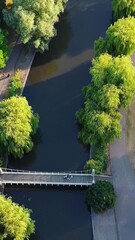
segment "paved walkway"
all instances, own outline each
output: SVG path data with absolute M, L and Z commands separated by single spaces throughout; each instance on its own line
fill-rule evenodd
M 0 81 L 0 100 L 1 100 L 5 97 L 8 87 L 9 83 L 14 72 L 18 69 L 22 70 L 21 71 L 21 78 L 23 82 L 23 84 L 24 86 L 26 81 L 30 70 L 31 65 L 35 55 L 35 51 L 34 48 L 30 47 L 29 49 L 25 49 L 27 48 L 22 44 L 17 44 L 13 49 L 10 56 L 8 61 L 6 67 L 3 72 L 6 74 L 10 73 L 10 76 L 2 79 Z
M 125 240 L 129 239 L 131 240 L 135 240 L 135 176 L 133 168 L 128 156 L 127 143 L 126 120 L 127 120 L 126 111 L 121 111 L 123 117 L 121 121 L 122 129 L 122 135 L 121 139 L 114 142 L 110 147 L 110 154 L 112 171 L 112 175 L 113 183 L 117 197 L 116 205 L 115 210 L 110 210 L 104 214 L 96 214 L 92 213 L 93 232 L 94 236 L 94 240 Z
M 122 113 L 123 115 L 122 122 L 122 138 L 119 140 L 114 142 L 111 146 L 110 151 L 110 155 L 112 163 L 112 171 L 113 181 L 114 187 L 117 195 L 117 199 L 116 210 L 115 208 L 117 222 L 118 230 L 119 240 L 125 240 L 129 239 L 131 240 L 135 240 L 135 175 L 128 157 L 127 145 L 126 140 L 126 112 L 123 111 Z

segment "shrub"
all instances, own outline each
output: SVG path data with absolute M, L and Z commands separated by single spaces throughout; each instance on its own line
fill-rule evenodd
M 16 71 L 14 75 L 13 75 L 10 83 L 9 86 L 7 97 L 10 97 L 18 95 L 19 96 L 21 92 L 23 86 L 20 76 L 20 72 L 18 71 Z
M 94 146 L 94 148 L 93 159 L 88 160 L 84 166 L 84 171 L 87 173 L 92 171 L 92 169 L 95 169 L 96 174 L 102 174 L 105 170 L 106 172 L 107 164 L 108 164 L 107 153 L 106 146 L 101 145 L 98 145 Z
M 93 156 L 93 157 L 96 161 L 100 161 L 102 164 L 102 174 L 105 170 L 106 171 L 107 166 L 108 162 L 107 150 L 107 146 L 105 145 L 103 145 L 99 144 L 101 145 L 97 145 L 95 146 L 95 150 Z
M 91 159 L 89 160 L 88 160 L 84 166 L 84 170 L 86 174 L 87 173 L 92 172 L 92 169 L 95 169 L 96 174 L 101 174 L 103 171 L 103 163 L 102 162 Z
M 115 207 L 116 197 L 113 186 L 112 184 L 106 181 L 99 181 L 95 183 L 97 184 L 93 184 L 87 191 L 86 199 L 86 203 L 89 211 L 92 208 L 96 213 L 100 212 L 103 212 L 109 209 Z

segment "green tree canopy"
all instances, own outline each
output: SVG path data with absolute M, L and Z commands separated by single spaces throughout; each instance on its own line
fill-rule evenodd
M 91 109 L 100 110 L 105 111 L 109 113 L 109 112 L 113 112 L 118 109 L 118 108 L 120 104 L 120 98 L 119 96 L 121 92 L 122 91 L 115 86 L 116 85 L 110 84 L 106 84 L 99 88 L 96 87 L 92 84 L 91 84 L 84 88 L 84 94 L 86 99 L 89 99 L 91 107 Z
M 106 181 L 99 181 L 95 183 L 97 184 L 93 184 L 87 191 L 86 201 L 88 209 L 89 210 L 91 211 L 91 207 L 95 212 L 103 212 L 109 209 L 115 207 L 116 197 L 113 186 L 112 184 Z
M 24 153 L 24 152 L 28 152 L 32 149 L 33 145 L 33 143 L 31 139 L 31 135 L 35 133 L 38 126 L 39 119 L 38 115 L 33 113 L 32 108 L 29 106 L 27 101 L 25 97 L 12 97 L 8 99 L 0 102 L 0 146 L 6 150 L 6 152 L 13 154 L 16 157 L 22 157 Z
M 57 1 L 51 0 L 14 0 L 12 6 L 10 10 L 5 10 L 3 11 L 4 17 L 5 22 L 16 30 L 19 35 L 21 42 L 26 43 L 31 42 L 34 46 L 35 48 L 40 50 L 42 52 L 46 49 L 48 48 L 48 43 L 51 38 L 56 35 L 56 31 L 54 27 L 54 24 L 58 21 L 60 13 L 64 11 L 64 7 L 67 1 L 68 0 L 55 0 Z
M 82 126 L 82 130 L 79 133 L 79 139 L 83 141 L 84 144 L 97 144 L 101 143 L 105 145 L 114 141 L 115 139 L 120 138 L 121 131 L 121 127 L 120 122 L 121 114 L 117 112 L 114 112 L 110 114 L 103 112 L 92 110 L 91 110 L 89 105 L 89 101 L 87 101 L 86 100 L 84 109 L 82 109 L 76 113 L 76 117 L 78 121 Z
M 34 231 L 35 227 L 34 226 L 34 222 L 30 217 L 30 210 L 28 210 L 28 209 L 18 205 L 18 204 L 11 202 L 13 201 L 9 198 L 6 198 L 2 195 L 0 195 L 0 230 L 1 228 L 0 235 L 0 239 L 7 239 L 22 240 L 26 239 L 28 240 L 30 235 L 35 232 Z
M 0 68 L 4 68 L 6 64 L 7 59 L 8 61 L 9 52 L 9 48 L 7 42 L 7 32 L 1 29 L 0 30 Z
M 135 90 L 135 69 L 130 58 L 131 57 L 125 56 L 113 58 L 111 55 L 105 54 L 102 55 L 100 55 L 100 57 L 93 60 L 92 65 L 93 63 L 93 66 L 90 70 L 92 77 L 93 84 L 99 89 L 103 88 L 102 89 L 102 90 L 99 90 L 100 94 L 101 105 L 105 104 L 105 100 L 101 99 L 103 94 L 104 96 L 105 94 L 105 90 L 108 97 L 106 95 L 106 99 L 112 97 L 118 97 L 117 98 L 114 104 L 115 106 L 119 104 L 118 95 L 120 96 L 120 106 L 127 106 L 131 101 L 133 97 Z M 107 84 L 111 84 L 116 85 L 117 89 L 113 86 L 107 94 L 107 89 L 110 85 L 106 86 L 102 86 Z M 108 107 L 108 104 L 113 104 L 111 98 L 109 102 L 108 102 L 106 107 Z M 115 90 L 115 96 L 114 95 L 114 88 Z M 101 91 L 102 91 L 102 95 L 101 96 Z
M 131 16 L 135 16 L 135 0 L 113 0 L 113 8 L 114 20 L 116 20 L 123 17 L 128 17 L 129 15 Z
M 3 20 L 3 17 L 2 12 L 5 7 L 5 0 L 1 0 L 0 3 L 0 24 Z
M 105 39 L 101 38 L 101 37 L 96 41 L 95 42 L 95 48 L 96 56 L 98 56 L 102 53 L 108 52 L 110 54 L 114 56 L 123 55 L 132 55 L 135 50 L 135 18 L 130 16 L 128 18 L 124 18 L 120 19 L 112 25 L 110 25 L 106 32 L 106 36 Z

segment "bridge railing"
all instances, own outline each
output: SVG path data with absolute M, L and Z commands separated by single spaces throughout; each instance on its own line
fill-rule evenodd
M 16 173 L 14 172 L 18 173 L 16 172 L 23 173 L 39 173 L 54 174 L 63 174 L 61 175 L 66 174 L 64 175 L 69 174 L 88 174 L 92 175 L 92 172 L 90 170 L 84 171 L 69 171 L 55 172 L 56 171 L 52 172 L 39 171 L 35 171 L 31 170 L 33 171 L 25 170 L 14 169 L 6 168 L 0 168 L 0 172 L 9 172 L 13 173 L 11 172 Z

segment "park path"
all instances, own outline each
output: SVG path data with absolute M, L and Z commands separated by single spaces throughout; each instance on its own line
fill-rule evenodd
M 114 187 L 117 197 L 116 206 L 114 210 L 110 210 L 103 214 L 96 214 L 92 213 L 93 226 L 94 232 L 94 240 L 125 240 L 129 239 L 131 240 L 135 240 L 135 176 L 133 167 L 131 162 L 129 158 L 129 154 L 127 146 L 127 110 L 121 110 L 122 118 L 121 120 L 122 132 L 121 138 L 113 143 L 110 147 L 110 154 L 111 164 L 112 178 Z
M 25 84 L 34 58 L 35 56 L 35 51 L 33 47 L 26 47 L 25 45 L 16 43 L 16 44 L 13 48 L 9 58 L 7 62 L 7 64 L 4 70 L 3 71 L 6 76 L 9 74 L 9 77 L 4 77 L 0 79 L 0 100 L 1 100 L 5 97 L 11 78 L 15 71 L 19 69 L 21 74 L 21 78 L 23 83 L 23 88 Z
M 112 170 L 113 184 L 116 192 L 117 198 L 116 207 L 115 209 L 116 217 L 118 232 L 119 240 L 128 240 L 126 239 L 134 240 L 135 238 L 135 176 L 133 168 L 129 158 L 127 146 L 127 112 L 125 111 L 121 111 L 122 115 L 123 116 L 121 121 L 122 127 L 122 135 L 121 139 L 116 141 L 111 145 L 110 150 L 110 154 L 112 166 Z

